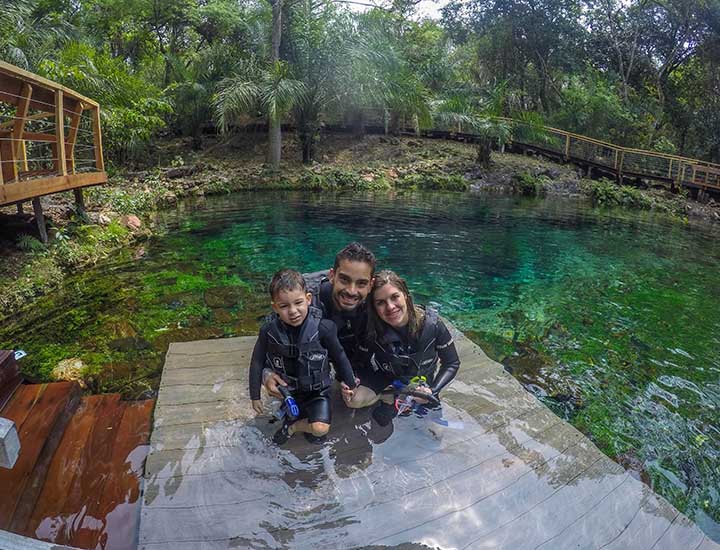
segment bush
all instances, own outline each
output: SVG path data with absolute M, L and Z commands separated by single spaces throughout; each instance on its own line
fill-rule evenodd
M 416 174 L 407 175 L 396 181 L 396 187 L 404 189 L 431 190 L 456 191 L 467 191 L 470 185 L 465 178 L 459 175 L 431 174 Z
M 586 189 L 594 204 L 605 206 L 621 206 L 646 210 L 659 209 L 653 200 L 642 191 L 636 188 L 617 184 L 607 179 L 603 179 L 596 181 L 587 181 L 586 185 Z
M 526 196 L 543 196 L 546 192 L 546 186 L 549 181 L 546 176 L 535 176 L 526 171 L 513 176 L 512 185 L 514 191 Z

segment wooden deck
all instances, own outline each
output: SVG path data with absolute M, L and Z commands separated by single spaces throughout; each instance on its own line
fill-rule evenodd
M 45 547 L 9 533 L 50 541 L 58 548 L 57 544 L 89 549 L 101 547 L 106 550 L 132 550 L 136 547 L 142 473 L 149 435 L 154 401 L 125 402 L 116 394 L 81 397 L 79 388 L 73 381 L 47 384 L 20 385 L 6 405 L 0 409 L 0 415 L 15 422 L 21 444 L 20 456 L 12 470 L 0 469 L 0 549 Z
M 683 515 L 599 451 L 586 437 L 550 412 L 463 335 L 456 334 L 462 365 L 458 379 L 444 392 L 444 419 L 463 422 L 463 429 L 446 428 L 426 418 L 402 417 L 383 429 L 370 419 L 369 410 L 350 411 L 337 402 L 329 440 L 318 447 L 297 436 L 281 449 L 268 440 L 277 426 L 252 414 L 247 393 L 248 368 L 254 337 L 171 344 L 161 383 L 146 470 L 139 539 L 140 550 L 174 550 L 234 548 L 385 548 L 400 545 L 404 548 L 624 548 L 708 550 L 720 548 Z

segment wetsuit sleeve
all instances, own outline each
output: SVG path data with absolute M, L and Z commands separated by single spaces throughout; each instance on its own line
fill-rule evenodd
M 436 342 L 436 348 L 440 362 L 440 369 L 431 386 L 432 392 L 436 395 L 448 384 L 454 379 L 460 366 L 460 360 L 452 336 L 447 328 L 440 319 L 437 323 Z
M 249 377 L 249 389 L 251 400 L 259 400 L 261 397 L 262 375 L 263 368 L 265 364 L 267 335 L 267 327 L 263 326 L 260 330 L 256 343 L 253 350 L 251 361 Z
M 320 342 L 327 350 L 330 358 L 335 366 L 339 379 L 352 389 L 356 387 L 354 372 L 345 352 L 337 337 L 337 329 L 334 322 L 324 319 L 320 323 L 319 333 L 320 331 Z

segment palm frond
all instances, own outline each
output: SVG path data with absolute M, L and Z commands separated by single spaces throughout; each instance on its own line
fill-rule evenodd
M 234 121 L 240 114 L 247 113 L 257 109 L 258 102 L 261 97 L 261 88 L 256 82 L 245 80 L 241 77 L 231 77 L 220 82 L 217 93 L 213 101 L 213 106 L 215 122 L 218 128 L 224 133 L 229 129 L 230 123 Z

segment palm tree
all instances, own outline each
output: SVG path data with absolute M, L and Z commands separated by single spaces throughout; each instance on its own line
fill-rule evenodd
M 228 131 L 238 116 L 245 114 L 267 116 L 270 131 L 267 163 L 273 171 L 279 170 L 281 154 L 280 126 L 283 118 L 296 103 L 303 100 L 306 89 L 304 84 L 300 81 L 290 78 L 289 65 L 279 60 L 263 67 L 251 59 L 239 64 L 236 74 L 221 81 L 214 102 L 215 122 L 223 134 Z
M 39 63 L 43 60 L 53 56 L 56 50 L 71 39 L 75 33 L 75 29 L 69 22 L 46 15 L 38 15 L 38 0 L 0 0 L 0 58 L 8 62 L 28 70 L 36 71 Z

